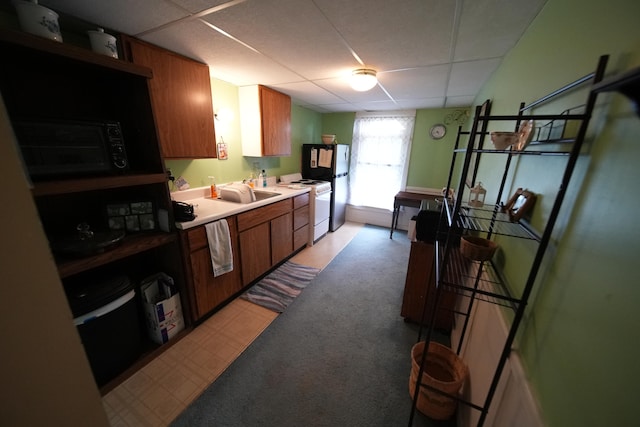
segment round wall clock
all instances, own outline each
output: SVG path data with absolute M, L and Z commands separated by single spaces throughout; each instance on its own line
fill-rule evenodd
M 444 137 L 446 133 L 446 129 L 445 125 L 441 124 L 436 124 L 431 127 L 429 133 L 432 139 L 440 139 Z

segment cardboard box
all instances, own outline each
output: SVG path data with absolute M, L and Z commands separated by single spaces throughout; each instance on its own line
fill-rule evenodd
M 159 344 L 166 343 L 179 332 L 184 329 L 184 321 L 179 293 L 177 291 L 172 278 L 163 273 L 159 273 L 143 280 L 141 284 L 141 290 L 145 315 L 149 337 L 155 342 Z

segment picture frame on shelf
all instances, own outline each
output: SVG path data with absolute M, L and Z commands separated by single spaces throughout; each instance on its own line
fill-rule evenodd
M 529 212 L 535 203 L 536 195 L 526 189 L 518 188 L 515 192 L 503 207 L 502 210 L 508 214 L 511 221 L 516 222 L 523 218 L 526 213 Z
M 143 231 L 156 230 L 156 224 L 153 206 L 153 202 L 149 201 L 135 201 L 137 202 L 107 204 L 106 208 L 108 220 L 108 225 L 110 230 L 122 230 L 128 233 L 133 233 Z

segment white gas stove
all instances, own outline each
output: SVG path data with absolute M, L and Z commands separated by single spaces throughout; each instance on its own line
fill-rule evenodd
M 300 173 L 295 173 L 281 176 L 279 185 L 293 188 L 310 187 L 310 225 L 311 223 L 308 245 L 311 246 L 328 232 L 329 228 L 330 209 L 331 191 L 332 193 L 331 182 L 325 181 L 303 179 Z
M 303 187 L 307 186 L 312 188 L 317 194 L 321 194 L 331 191 L 331 184 L 329 181 L 325 181 L 308 179 L 303 179 L 300 173 L 293 173 L 295 174 L 282 175 L 280 178 L 280 183 L 277 185 L 290 187 L 295 188 Z

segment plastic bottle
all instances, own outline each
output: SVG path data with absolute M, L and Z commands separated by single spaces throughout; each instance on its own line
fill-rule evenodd
M 250 177 L 248 181 L 248 185 L 252 188 L 255 188 L 255 180 L 253 172 L 252 174 L 251 172 Z
M 213 176 L 209 176 L 210 181 L 211 181 L 210 185 L 211 193 L 211 197 L 212 199 L 216 199 L 218 197 L 216 184 L 215 183 L 215 179 Z
M 262 170 L 261 177 L 262 182 L 262 186 L 266 188 L 267 186 L 267 178 L 265 170 Z

